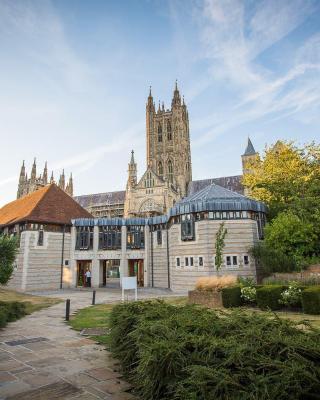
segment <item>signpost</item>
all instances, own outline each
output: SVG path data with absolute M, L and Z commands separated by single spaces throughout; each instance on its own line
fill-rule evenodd
M 133 277 L 123 277 L 122 280 L 122 301 L 124 301 L 124 291 L 127 290 L 135 290 L 135 299 L 137 302 L 137 277 L 135 276 Z

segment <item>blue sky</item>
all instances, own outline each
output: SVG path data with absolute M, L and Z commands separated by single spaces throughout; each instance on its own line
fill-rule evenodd
M 155 101 L 162 100 L 169 106 L 176 78 L 189 110 L 193 173 L 194 180 L 241 173 L 241 156 L 249 135 L 258 151 L 279 139 L 294 140 L 301 144 L 320 139 L 320 1 L 296 0 L 267 1 L 207 0 L 128 0 L 108 1 L 56 0 L 0 0 L 0 136 L 1 150 L 0 187 L 0 205 L 14 199 L 21 162 L 24 158 L 29 171 L 36 156 L 38 168 L 42 169 L 46 159 L 57 177 L 64 166 L 67 175 L 73 171 L 76 194 L 82 194 L 125 189 L 130 150 L 135 149 L 140 177 L 145 169 L 145 101 L 151 84 Z

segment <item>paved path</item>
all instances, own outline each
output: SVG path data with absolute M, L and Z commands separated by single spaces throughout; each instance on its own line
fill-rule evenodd
M 34 313 L 8 325 L 4 330 L 0 330 L 0 399 L 17 400 L 42 400 L 71 399 L 85 400 L 100 399 L 127 400 L 135 398 L 129 393 L 130 385 L 122 379 L 121 375 L 118 371 L 117 363 L 105 349 L 91 340 L 82 336 L 77 332 L 71 329 L 64 321 L 65 304 L 61 303 Z M 46 295 L 71 299 L 71 312 L 90 305 L 92 297 L 91 290 L 46 292 Z M 119 290 L 97 290 L 96 303 L 111 303 L 119 301 L 121 295 Z M 171 292 L 147 289 L 139 292 L 139 298 L 145 298 L 171 296 Z

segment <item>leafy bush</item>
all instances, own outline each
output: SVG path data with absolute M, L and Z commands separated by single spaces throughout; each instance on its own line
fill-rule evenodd
M 294 306 L 298 307 L 301 306 L 302 289 L 298 282 L 293 281 L 293 283 L 292 281 L 287 289 L 286 289 L 281 293 L 279 303 L 286 306 Z
M 11 322 L 16 320 L 26 315 L 26 305 L 23 303 L 14 301 L 10 302 L 0 301 L 0 327 L 4 327 L 7 323 L 7 322 Z
M 254 278 L 250 277 L 246 277 L 238 276 L 238 282 L 240 286 L 240 287 L 244 287 L 248 286 L 252 287 L 255 286 L 255 282 Z
M 257 294 L 257 290 L 255 287 L 249 286 L 245 286 L 241 288 L 241 296 L 242 300 L 246 303 L 251 303 L 251 304 L 256 302 Z
M 148 301 L 122 304 L 113 308 L 111 315 L 111 351 L 120 361 L 128 379 L 132 382 L 140 399 L 151 400 L 207 400 L 232 399 L 247 400 L 252 399 L 267 400 L 306 399 L 317 398 L 320 390 L 320 366 L 319 331 L 315 330 L 307 332 L 297 328 L 295 323 L 272 316 L 235 310 L 226 312 L 216 311 L 189 305 L 179 307 L 166 304 L 160 301 Z
M 4 235 L 0 235 L 0 284 L 4 285 L 8 282 L 12 274 L 13 270 L 13 265 L 18 249 L 18 242 L 17 238 Z
M 234 307 L 238 307 L 242 305 L 241 292 L 241 290 L 239 286 L 235 286 L 233 287 L 223 288 L 222 291 L 222 303 L 224 307 L 229 308 Z
M 274 310 L 280 309 L 281 307 L 279 300 L 281 299 L 281 295 L 285 288 L 287 287 L 279 285 L 275 285 L 271 286 L 270 284 L 270 286 L 266 286 L 258 289 L 257 292 L 257 304 L 260 309 L 265 310 L 267 309 Z
M 302 302 L 303 312 L 307 314 L 320 314 L 320 287 L 318 286 L 313 286 L 315 287 L 306 288 L 302 293 Z
M 215 276 L 203 277 L 199 278 L 196 283 L 196 289 L 199 290 L 220 290 L 225 287 L 229 287 L 235 285 L 237 281 L 236 277 L 232 275 L 226 275 L 219 277 L 220 276 Z

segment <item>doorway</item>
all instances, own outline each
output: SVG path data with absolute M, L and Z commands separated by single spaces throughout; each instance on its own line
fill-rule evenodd
M 100 263 L 100 286 L 111 287 L 120 287 L 120 259 L 109 259 L 107 260 L 102 260 Z
M 137 281 L 138 287 L 143 287 L 144 285 L 144 260 L 142 259 L 138 259 L 140 260 L 128 260 L 128 273 L 129 277 L 137 276 Z
M 87 287 L 86 286 L 86 282 L 85 273 L 87 270 L 88 269 L 92 274 L 92 270 L 91 266 L 92 262 L 91 260 L 87 260 L 83 261 L 77 261 L 77 286 Z

